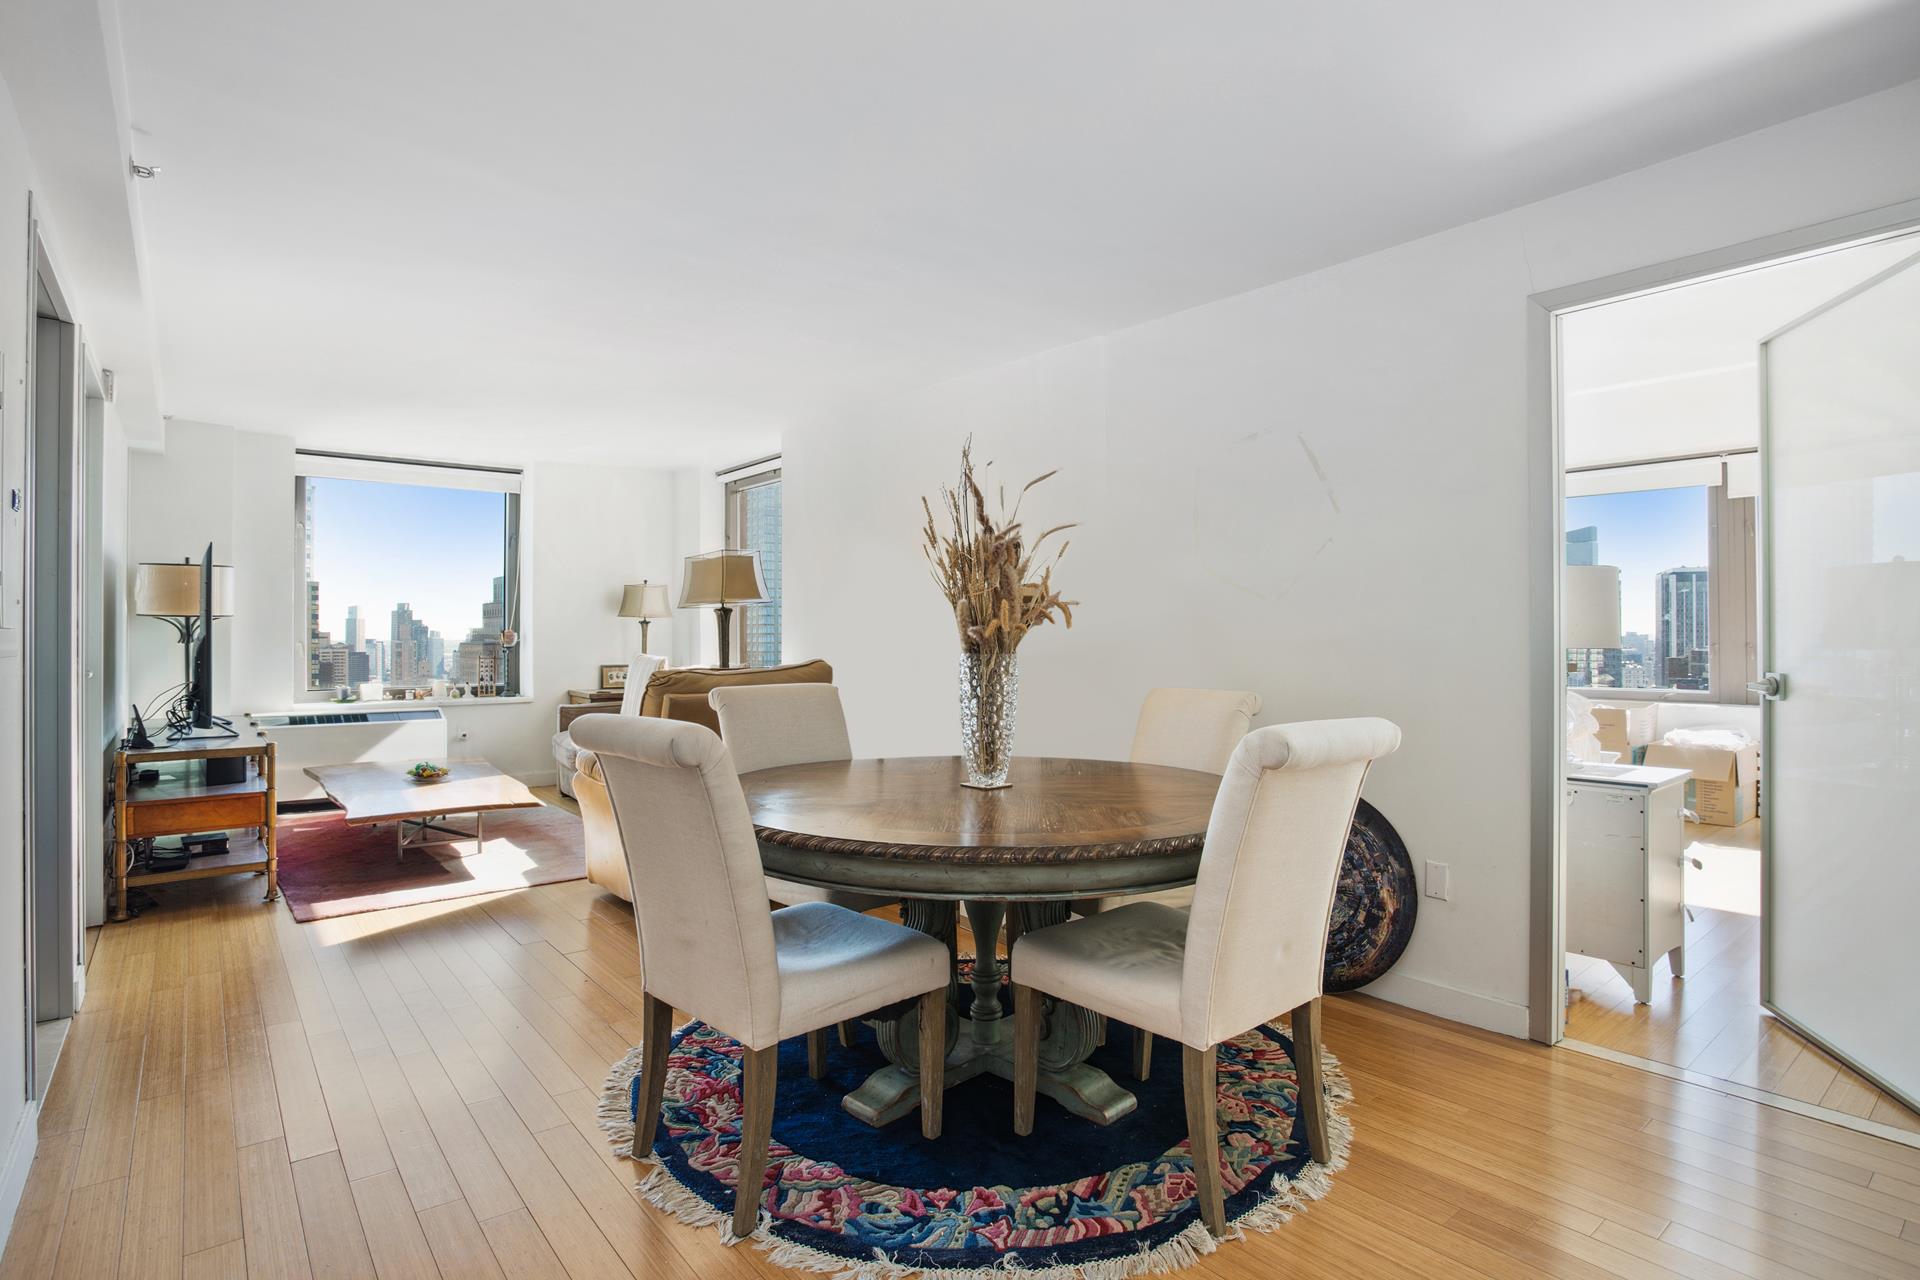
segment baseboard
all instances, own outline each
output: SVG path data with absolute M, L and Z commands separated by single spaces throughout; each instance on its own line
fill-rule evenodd
M 1362 989 L 1367 995 L 1446 1019 L 1521 1039 L 1527 1038 L 1529 1029 L 1527 1006 L 1397 973 L 1390 972 Z
M 0 1249 L 4 1249 L 21 1202 L 37 1149 L 37 1120 L 40 1102 L 36 1099 L 27 1102 L 9 1145 L 4 1171 L 0 1171 Z

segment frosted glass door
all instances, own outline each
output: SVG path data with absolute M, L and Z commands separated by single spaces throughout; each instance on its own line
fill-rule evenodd
M 1768 683 L 1762 777 L 1764 810 L 1763 999 L 1768 1007 L 1909 1105 L 1920 1095 L 1920 798 L 1920 256 L 1903 262 L 1775 334 L 1761 345 L 1766 415 L 1763 432 L 1764 635 Z

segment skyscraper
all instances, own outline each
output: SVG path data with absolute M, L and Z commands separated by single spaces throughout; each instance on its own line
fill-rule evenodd
M 1565 535 L 1565 564 L 1573 566 L 1594 566 L 1599 564 L 1598 553 L 1598 526 L 1587 526 L 1579 529 L 1568 530 Z
M 344 641 L 350 651 L 358 652 L 363 650 L 365 639 L 361 620 L 359 616 L 359 605 L 348 605 L 345 622 Z
M 314 579 L 313 542 L 313 528 L 316 494 L 314 482 L 309 478 L 305 484 L 304 507 L 304 550 L 308 688 L 322 688 L 332 683 L 325 679 L 320 651 L 330 643 L 330 637 L 319 629 L 319 585 Z
M 482 603 L 482 625 L 469 632 L 468 637 L 457 646 L 448 676 L 462 683 L 477 684 L 497 684 L 503 675 L 499 634 L 504 625 L 504 577 L 493 578 L 491 600 Z
M 1656 579 L 1656 631 L 1651 674 L 1654 686 L 1693 689 L 1710 688 L 1708 659 L 1710 602 L 1709 570 L 1699 567 L 1681 567 L 1661 572 Z
M 433 679 L 429 658 L 430 631 L 425 622 L 415 618 L 409 604 L 403 602 L 396 605 L 391 615 L 389 660 L 391 664 L 390 683 L 401 686 L 425 685 Z

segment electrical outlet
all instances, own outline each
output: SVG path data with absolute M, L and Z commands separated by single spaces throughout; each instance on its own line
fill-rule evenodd
M 1428 897 L 1447 901 L 1450 896 L 1450 864 L 1429 860 L 1425 864 L 1424 894 Z

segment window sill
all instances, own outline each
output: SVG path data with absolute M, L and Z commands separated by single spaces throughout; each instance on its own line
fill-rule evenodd
M 358 710 L 398 710 L 431 707 L 462 707 L 504 705 L 530 705 L 537 700 L 531 696 L 516 695 L 512 696 L 409 699 L 395 700 L 361 700 L 350 702 L 337 702 L 327 699 L 305 701 L 295 704 L 298 709 L 304 711 L 327 709 L 343 711 Z

